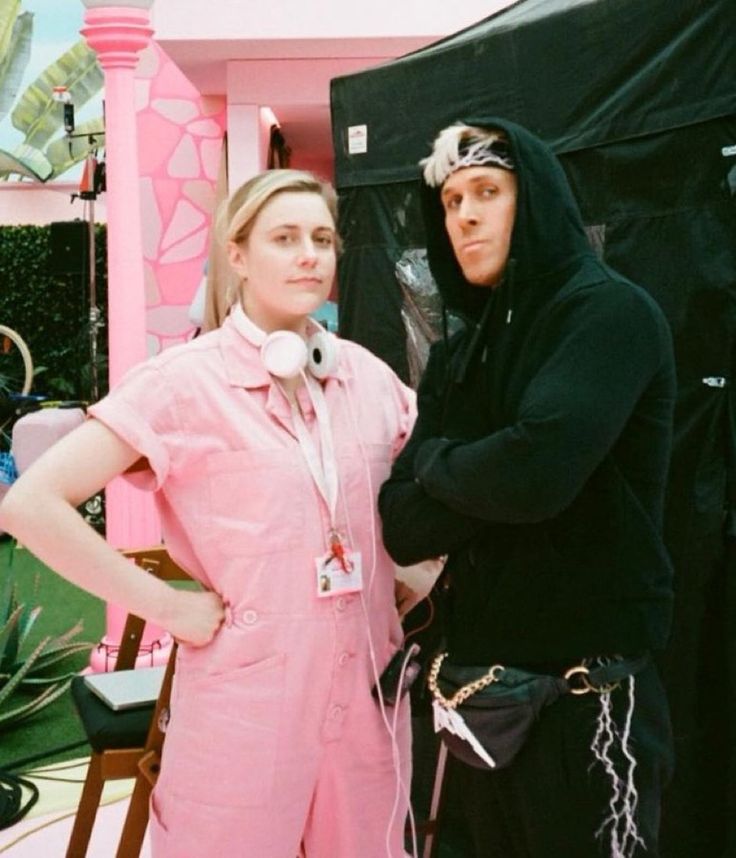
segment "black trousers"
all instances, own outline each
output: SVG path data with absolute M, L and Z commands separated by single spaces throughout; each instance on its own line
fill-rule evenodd
M 481 858 L 613 858 L 610 835 L 595 836 L 608 814 L 613 785 L 591 750 L 601 699 L 593 693 L 582 696 L 565 695 L 542 712 L 524 747 L 506 770 L 494 771 L 476 769 L 454 760 L 448 770 L 447 799 L 452 811 L 447 827 L 440 820 L 439 855 Z M 629 746 L 636 760 L 634 783 L 639 796 L 635 819 L 646 849 L 638 846 L 632 854 L 638 858 L 659 858 L 658 836 L 661 792 L 672 773 L 672 742 L 666 698 L 654 666 L 650 665 L 635 678 L 635 702 Z M 622 728 L 628 701 L 627 688 L 625 684 L 610 694 L 616 723 Z M 626 780 L 625 760 L 615 755 L 615 769 Z

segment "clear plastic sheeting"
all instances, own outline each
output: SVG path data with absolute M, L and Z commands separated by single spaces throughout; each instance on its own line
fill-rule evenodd
M 401 289 L 402 299 L 401 315 L 406 332 L 406 352 L 409 371 L 409 383 L 416 388 L 426 365 L 430 346 L 443 335 L 443 312 L 442 301 L 428 265 L 426 248 L 413 248 L 403 252 L 395 265 L 396 277 Z M 451 314 L 448 314 L 448 331 L 453 332 L 461 322 Z
M 426 248 L 406 250 L 396 263 L 395 270 L 402 294 L 401 316 L 406 330 L 406 350 L 409 373 L 409 381 L 412 387 L 416 388 L 428 358 L 429 348 L 442 334 L 442 303 L 437 287 L 428 267 Z

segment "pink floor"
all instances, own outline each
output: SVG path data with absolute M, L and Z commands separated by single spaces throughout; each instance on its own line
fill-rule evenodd
M 73 821 L 73 814 L 65 816 L 63 812 L 56 812 L 28 820 L 24 820 L 11 828 L 0 832 L 0 856 L 11 858 L 63 858 L 65 853 Z M 116 852 L 117 844 L 127 805 L 127 800 L 121 800 L 100 809 L 86 858 L 113 858 Z M 147 838 L 140 854 L 140 858 L 151 858 Z
M 0 830 L 0 856 L 12 858 L 64 858 L 79 798 L 86 773 L 88 757 L 37 769 L 24 775 L 34 781 L 39 790 L 39 800 L 26 817 L 11 828 Z M 105 786 L 102 801 L 93 830 L 87 858 L 114 858 L 133 784 L 132 780 L 109 781 Z M 146 839 L 139 858 L 150 858 L 150 850 Z

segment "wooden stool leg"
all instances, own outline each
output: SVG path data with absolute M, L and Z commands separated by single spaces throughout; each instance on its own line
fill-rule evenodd
M 104 784 L 101 771 L 101 755 L 93 751 L 91 756 L 88 770 L 68 846 L 65 858 L 85 858 L 92 830 L 95 820 Z
M 158 711 L 163 707 L 163 700 L 161 696 L 150 728 L 147 745 L 154 745 L 139 760 L 137 766 L 138 772 L 115 858 L 135 858 L 139 856 L 149 819 L 151 792 L 157 781 L 161 762 L 160 752 L 164 735 L 159 725 Z M 166 703 L 169 698 L 173 673 L 173 662 L 170 661 L 164 680 L 164 693 Z
M 129 804 L 123 829 L 116 854 L 116 858 L 137 858 L 141 850 L 149 818 L 149 802 L 152 789 L 151 785 L 145 777 L 138 777 Z

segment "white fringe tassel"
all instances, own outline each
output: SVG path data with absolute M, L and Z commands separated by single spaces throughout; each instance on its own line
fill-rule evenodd
M 637 845 L 647 849 L 636 825 L 636 811 L 638 803 L 638 794 L 634 781 L 634 774 L 637 763 L 629 745 L 635 698 L 635 680 L 632 675 L 628 679 L 628 704 L 622 732 L 614 722 L 610 692 L 600 693 L 600 711 L 597 721 L 597 728 L 591 746 L 595 758 L 603 767 L 611 782 L 612 791 L 608 807 L 609 812 L 596 833 L 596 839 L 610 837 L 610 858 L 632 858 Z M 611 752 L 619 750 L 627 764 L 625 781 L 617 774 Z

